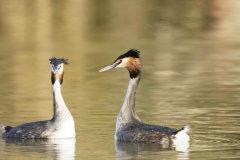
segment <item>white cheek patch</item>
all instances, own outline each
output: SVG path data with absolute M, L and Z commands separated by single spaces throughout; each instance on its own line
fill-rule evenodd
M 125 58 L 121 60 L 123 61 L 118 65 L 117 64 L 116 68 L 123 67 L 121 68 L 127 67 L 127 64 L 129 60 L 129 58 Z
M 63 64 L 58 65 L 55 69 L 54 65 L 52 65 L 52 73 L 58 74 L 56 73 L 62 73 L 63 71 Z
M 62 73 L 63 71 L 63 64 L 61 64 L 61 66 L 59 70 L 58 69 L 58 73 Z
M 52 64 L 52 68 L 51 69 L 54 74 L 54 72 L 55 68 Z

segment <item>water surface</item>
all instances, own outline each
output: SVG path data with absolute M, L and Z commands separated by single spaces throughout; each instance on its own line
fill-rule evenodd
M 234 0 L 230 3 L 215 0 L 209 1 L 149 1 L 145 0 L 137 1 L 85 1 L 59 2 L 43 0 L 39 1 L 12 1 L 0 1 L 0 4 L 0 100 L 0 124 L 15 126 L 22 123 L 48 119 L 52 118 L 52 96 L 50 76 L 51 67 L 48 59 L 54 56 L 68 58 L 70 64 L 65 67 L 65 74 L 62 92 L 65 101 L 75 120 L 77 137 L 69 140 L 0 140 L 0 159 L 116 159 L 240 159 L 240 117 L 239 113 L 240 95 L 240 40 L 239 1 Z M 191 142 L 187 152 L 180 152 L 173 146 L 164 146 L 157 144 L 114 143 L 115 122 L 126 92 L 129 78 L 126 69 L 115 69 L 107 72 L 99 73 L 98 70 L 111 63 L 121 54 L 132 48 L 136 48 L 140 50 L 143 64 L 143 75 L 137 93 L 136 105 L 137 113 L 141 120 L 150 124 L 166 125 L 177 129 L 187 124 L 191 125 Z

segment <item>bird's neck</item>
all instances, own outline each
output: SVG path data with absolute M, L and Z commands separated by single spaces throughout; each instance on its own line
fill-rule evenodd
M 135 110 L 135 100 L 136 92 L 139 82 L 141 78 L 141 72 L 134 78 L 130 78 L 130 79 L 126 95 L 124 102 L 120 111 L 117 118 L 116 131 L 118 131 L 124 128 L 125 125 L 128 125 L 141 123 L 140 119 L 138 117 Z
M 56 79 L 56 80 L 52 86 L 53 94 L 53 98 L 54 114 L 52 120 L 54 121 L 58 119 L 62 119 L 66 117 L 66 118 L 70 116 L 71 116 L 71 115 L 63 99 L 61 92 L 61 87 L 60 83 L 58 79 Z

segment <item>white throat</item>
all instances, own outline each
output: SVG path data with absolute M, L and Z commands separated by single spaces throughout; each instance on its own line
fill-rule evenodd
M 141 122 L 136 113 L 135 108 L 135 101 L 136 91 L 140 78 L 140 76 L 133 79 L 130 79 L 127 91 L 124 102 L 118 115 L 116 125 L 116 132 L 121 130 L 126 124 L 133 123 L 141 123 Z
M 63 99 L 61 92 L 61 87 L 60 83 L 58 79 L 56 79 L 56 80 L 52 87 L 53 91 L 54 103 L 54 115 L 51 121 L 53 121 L 52 122 L 56 129 L 56 131 L 52 136 L 52 138 L 66 138 L 75 137 L 75 126 L 73 118 L 66 105 Z
M 58 79 L 56 79 L 56 80 L 52 87 L 54 99 L 54 103 L 56 103 L 57 107 L 57 109 L 64 110 L 68 110 L 62 96 L 61 91 L 61 87 L 60 83 Z

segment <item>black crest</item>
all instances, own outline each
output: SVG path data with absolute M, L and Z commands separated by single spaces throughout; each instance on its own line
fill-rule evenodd
M 57 66 L 62 63 L 66 64 L 70 64 L 66 61 L 69 59 L 62 58 L 58 58 L 52 57 L 54 58 L 48 59 L 50 60 L 50 64 L 54 64 L 52 65 Z
M 130 49 L 129 51 L 119 56 L 116 60 L 126 58 L 127 57 L 140 58 L 140 51 L 136 49 Z

